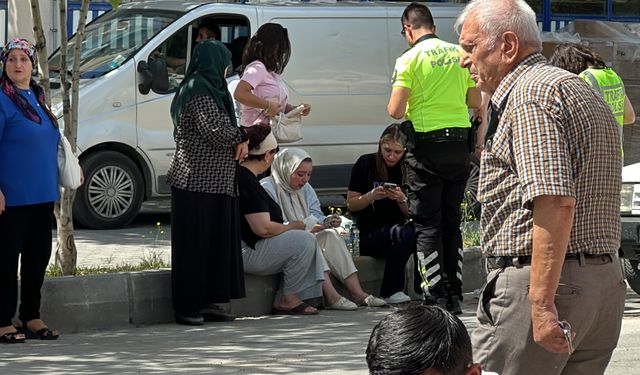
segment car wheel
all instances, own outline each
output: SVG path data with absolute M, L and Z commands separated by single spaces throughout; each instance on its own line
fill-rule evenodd
M 639 261 L 637 260 L 628 259 L 624 258 L 620 258 L 624 273 L 628 283 L 632 290 L 633 290 L 638 294 L 640 294 L 640 270 L 638 269 Z
M 85 227 L 96 229 L 106 229 L 119 228 L 128 224 L 135 218 L 139 211 L 144 197 L 144 186 L 141 172 L 133 161 L 121 153 L 113 151 L 96 152 L 88 156 L 80 162 L 85 176 L 84 184 L 78 189 L 73 209 L 73 216 L 79 224 Z
M 477 196 L 479 177 L 480 169 L 479 160 L 472 154 L 470 162 L 471 170 L 467 181 L 463 203 L 463 220 L 467 221 L 471 221 L 479 219 L 481 205 L 478 201 Z

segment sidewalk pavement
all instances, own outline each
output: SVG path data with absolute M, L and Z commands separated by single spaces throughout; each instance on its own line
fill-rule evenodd
M 0 369 L 1 374 L 263 374 L 367 374 L 365 351 L 372 327 L 394 308 L 360 308 L 357 312 L 321 311 L 317 316 L 269 316 L 239 319 L 230 323 L 210 323 L 196 328 L 169 324 L 113 331 L 102 331 L 77 334 L 63 334 L 59 340 L 51 342 L 29 340 L 26 344 L 4 345 Z M 640 297 L 629 290 L 621 338 L 606 375 L 634 375 L 640 372 Z M 464 313 L 461 317 L 468 329 L 475 327 L 475 298 L 470 294 L 463 304 Z
M 195 328 L 170 324 L 157 325 L 120 330 L 87 332 L 76 334 L 62 333 L 61 339 L 53 342 L 31 341 L 25 344 L 3 345 L 0 363 L 0 374 L 217 374 L 368 374 L 364 354 L 372 327 L 394 308 L 361 308 L 356 312 L 322 311 L 317 316 L 263 316 L 255 318 L 242 318 L 230 323 L 211 323 Z M 170 231 L 169 216 L 164 210 L 152 210 L 151 215 L 137 221 L 127 229 L 103 231 L 77 230 L 78 266 L 114 265 L 125 263 L 139 263 L 142 257 L 155 252 L 168 261 L 170 257 Z M 634 375 L 640 373 L 640 297 L 629 289 L 621 337 L 606 375 Z M 475 311 L 477 299 L 470 293 L 463 304 L 465 314 L 460 317 L 470 331 L 476 326 Z M 160 229 L 154 225 L 157 221 L 161 222 Z
M 77 228 L 74 232 L 77 251 L 77 267 L 115 266 L 125 264 L 135 265 L 141 263 L 142 259 L 157 255 L 167 263 L 171 260 L 170 226 L 170 201 L 166 200 L 144 202 L 140 215 L 127 228 L 108 230 L 96 230 Z M 56 231 L 52 229 L 53 237 L 53 252 L 49 264 L 55 263 L 56 239 Z

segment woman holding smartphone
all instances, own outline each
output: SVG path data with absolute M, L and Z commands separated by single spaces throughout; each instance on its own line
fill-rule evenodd
M 379 147 L 376 153 L 361 155 L 353 167 L 347 195 L 347 204 L 355 219 L 356 224 L 360 232 L 360 254 L 385 259 L 386 261 L 380 296 L 390 304 L 409 302 L 411 298 L 403 292 L 405 284 L 405 266 L 411 254 L 415 253 L 415 239 L 413 226 L 407 222 L 408 212 L 408 198 L 400 187 L 403 178 L 402 163 L 405 151 L 401 136 L 399 124 L 391 124 L 384 131 L 379 141 Z

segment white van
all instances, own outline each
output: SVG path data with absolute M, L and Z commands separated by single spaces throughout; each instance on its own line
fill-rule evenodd
M 213 3 L 205 1 L 155 1 L 129 3 L 104 14 L 87 25 L 82 49 L 78 144 L 86 181 L 76 196 L 73 215 L 81 225 L 94 228 L 112 228 L 126 225 L 134 218 L 144 200 L 169 195 L 170 189 L 166 182 L 166 173 L 174 151 L 173 128 L 169 113 L 170 102 L 188 64 L 197 34 L 197 25 L 204 18 L 213 18 L 221 28 L 221 39 L 233 53 L 234 66 L 238 67 L 244 44 L 260 25 L 269 22 L 279 23 L 287 28 L 292 47 L 292 54 L 283 76 L 290 89 L 290 103 L 311 103 L 312 113 L 304 122 L 304 139 L 294 144 L 307 150 L 314 160 L 313 186 L 322 194 L 345 194 L 351 167 L 359 155 L 375 151 L 378 138 L 386 125 L 392 121 L 386 112 L 394 61 L 408 47 L 401 33 L 401 14 L 408 3 L 373 2 L 305 3 Z M 457 4 L 428 4 L 434 16 L 438 36 L 449 41 L 458 41 L 452 26 L 462 8 Z M 59 72 L 59 50 L 49 60 L 53 79 Z M 169 68 L 164 68 L 153 62 L 163 60 Z M 73 49 L 74 39 L 70 39 L 69 52 Z M 61 112 L 59 104 L 53 110 Z

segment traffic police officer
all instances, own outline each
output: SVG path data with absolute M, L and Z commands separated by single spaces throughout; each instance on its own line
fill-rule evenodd
M 403 35 L 411 48 L 397 59 L 393 79 L 393 87 L 388 106 L 390 116 L 397 119 L 404 117 L 408 120 L 403 125 L 403 131 L 407 137 L 404 184 L 408 191 L 409 211 L 415 225 L 418 259 L 426 303 L 436 303 L 456 314 L 462 313 L 460 306 L 462 277 L 462 239 L 460 230 L 461 212 L 460 208 L 469 172 L 469 150 L 468 140 L 470 127 L 468 107 L 477 108 L 480 104 L 480 94 L 471 78 L 468 70 L 459 66 L 461 51 L 460 46 L 437 39 L 431 11 L 424 4 L 412 3 L 404 11 L 401 19 Z
M 622 80 L 619 75 L 610 68 L 606 66 L 604 59 L 593 49 L 581 44 L 573 43 L 562 43 L 555 47 L 553 55 L 550 58 L 549 62 L 554 65 L 576 74 L 594 89 L 598 92 L 611 109 L 620 127 L 621 138 L 622 140 L 622 126 L 634 123 L 636 119 L 635 112 L 631 103 L 625 92 L 625 88 Z

